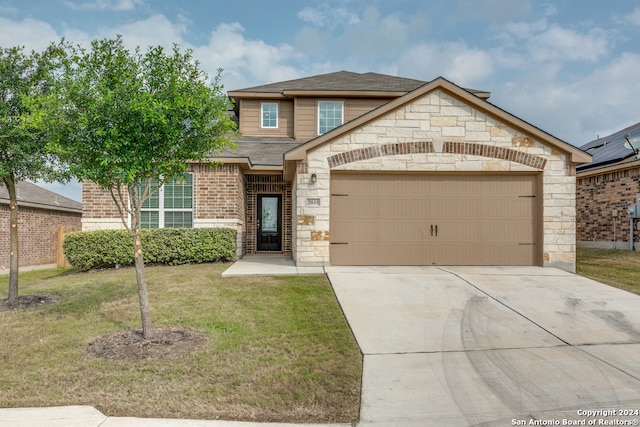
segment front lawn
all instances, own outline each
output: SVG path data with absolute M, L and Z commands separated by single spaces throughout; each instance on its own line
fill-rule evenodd
M 0 311 L 2 334 L 0 338 L 0 407 L 90 405 L 111 416 L 301 422 L 350 422 L 358 420 L 362 357 L 325 276 L 220 278 L 227 264 L 203 264 L 169 267 L 146 267 L 154 326 L 176 326 L 203 331 L 209 338 L 208 344 L 194 353 L 166 359 L 116 360 L 94 357 L 87 352 L 87 345 L 98 337 L 114 332 L 140 328 L 135 273 L 131 268 L 74 274 L 67 270 L 48 270 L 23 273 L 20 278 L 20 294 L 59 294 L 63 300 L 36 308 L 18 311 Z M 0 298 L 6 298 L 8 276 L 1 278 Z
M 577 253 L 577 273 L 581 275 L 598 281 L 636 294 L 640 294 L 640 251 L 578 248 Z

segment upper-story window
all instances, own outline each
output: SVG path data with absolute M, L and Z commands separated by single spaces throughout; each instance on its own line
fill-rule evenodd
M 142 205 L 141 216 L 141 228 L 189 228 L 193 227 L 193 173 L 186 173 L 183 178 L 172 180 L 167 182 Z M 154 179 L 151 184 L 150 192 L 158 188 L 158 182 Z M 141 185 L 138 191 L 142 191 Z
M 343 124 L 343 109 L 344 103 L 341 101 L 318 101 L 318 133 L 321 135 Z
M 261 106 L 262 128 L 278 128 L 278 103 L 271 103 L 263 102 Z

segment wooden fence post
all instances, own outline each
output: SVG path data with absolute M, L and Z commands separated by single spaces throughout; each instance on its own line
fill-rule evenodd
M 78 227 L 70 226 L 58 226 L 57 231 L 57 246 L 56 251 L 57 259 L 56 263 L 58 268 L 72 268 L 72 266 L 67 260 L 64 254 L 63 245 L 64 238 L 66 234 L 75 231 L 79 231 Z

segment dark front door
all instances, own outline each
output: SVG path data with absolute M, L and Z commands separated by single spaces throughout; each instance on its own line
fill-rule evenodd
M 282 208 L 282 199 L 281 195 L 257 195 L 257 251 L 281 251 L 281 246 L 282 236 L 281 232 L 282 226 L 281 216 Z

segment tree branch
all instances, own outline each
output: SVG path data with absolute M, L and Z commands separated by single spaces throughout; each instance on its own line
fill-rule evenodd
M 116 198 L 113 187 L 109 189 L 111 196 L 119 212 L 121 220 L 127 231 L 131 234 L 131 229 L 125 217 L 125 213 L 130 213 L 130 210 L 124 206 L 124 201 L 122 198 L 122 193 L 120 187 L 122 186 L 118 185 L 116 186 L 118 195 Z

